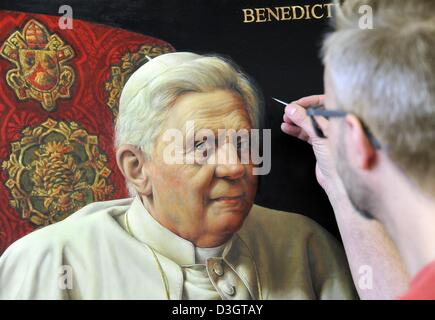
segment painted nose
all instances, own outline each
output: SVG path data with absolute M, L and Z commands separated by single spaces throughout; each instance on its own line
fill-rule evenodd
M 233 180 L 236 180 L 244 176 L 245 172 L 245 167 L 240 161 L 239 155 L 236 147 L 232 144 L 226 143 L 217 150 L 217 157 L 216 176 L 221 178 L 225 178 Z

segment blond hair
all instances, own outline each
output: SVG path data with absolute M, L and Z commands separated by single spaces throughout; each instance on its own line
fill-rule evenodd
M 393 162 L 427 191 L 435 192 L 435 0 L 347 0 L 337 6 L 335 31 L 328 35 L 324 42 L 323 57 L 337 100 L 337 108 L 355 114 L 367 125 L 384 148 Z M 373 29 L 363 29 L 360 24 L 361 14 L 358 8 L 369 5 L 373 13 Z

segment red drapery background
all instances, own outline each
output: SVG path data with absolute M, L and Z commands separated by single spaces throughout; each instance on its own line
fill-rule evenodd
M 120 29 L 74 19 L 72 29 L 60 29 L 57 16 L 53 16 L 5 11 L 0 12 L 0 254 L 14 241 L 37 228 L 62 220 L 88 203 L 125 197 L 127 193 L 122 175 L 117 169 L 113 146 L 113 126 L 116 115 L 120 90 L 133 71 L 151 58 L 163 53 L 175 51 L 173 47 L 165 41 Z

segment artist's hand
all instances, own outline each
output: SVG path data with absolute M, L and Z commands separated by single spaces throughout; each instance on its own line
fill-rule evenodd
M 318 95 L 303 98 L 293 102 L 285 107 L 284 122 L 281 126 L 283 132 L 308 142 L 312 145 L 317 160 L 316 169 L 317 180 L 325 190 L 332 205 L 355 284 L 361 299 L 390 299 L 398 296 L 408 286 L 409 280 L 406 270 L 395 246 L 382 226 L 377 221 L 364 219 L 351 203 L 343 184 L 337 173 L 330 146 L 330 139 L 318 138 L 314 131 L 310 118 L 306 113 L 305 109 L 310 106 L 323 105 L 324 95 Z M 377 272 L 373 274 L 373 289 L 369 291 L 358 286 L 361 275 L 361 266 L 370 266 Z M 326 119 L 315 117 L 326 136 L 328 136 L 328 127 L 329 123 Z
M 338 176 L 335 165 L 332 158 L 329 143 L 329 139 L 323 139 L 318 137 L 314 131 L 311 121 L 305 110 L 308 107 L 322 105 L 324 101 L 324 95 L 312 95 L 314 96 L 305 97 L 293 102 L 286 106 L 283 119 L 284 121 L 281 126 L 282 131 L 290 135 L 306 141 L 312 145 L 317 160 L 316 167 L 316 176 L 319 183 L 329 195 L 329 191 L 333 192 L 342 187 L 341 182 Z M 329 121 L 323 118 L 316 118 L 324 133 L 327 135 L 328 129 Z

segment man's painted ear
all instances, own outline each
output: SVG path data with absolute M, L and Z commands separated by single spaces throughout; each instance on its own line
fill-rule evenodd
M 128 183 L 132 185 L 136 190 L 138 194 L 148 196 L 152 194 L 151 181 L 150 174 L 147 161 L 146 161 L 144 153 L 138 148 L 134 146 L 130 145 L 122 145 L 117 149 L 116 154 L 117 165 Z
M 372 169 L 376 162 L 376 151 L 369 139 L 360 120 L 355 116 L 350 114 L 346 116 L 345 121 L 346 130 L 345 131 L 345 140 L 347 143 L 348 156 L 349 158 L 355 166 L 363 170 L 368 170 Z

